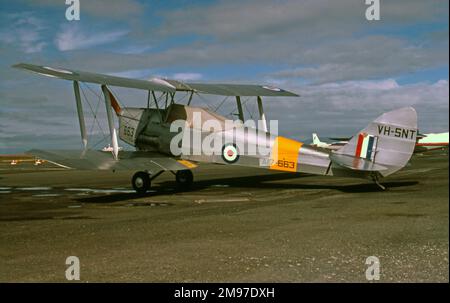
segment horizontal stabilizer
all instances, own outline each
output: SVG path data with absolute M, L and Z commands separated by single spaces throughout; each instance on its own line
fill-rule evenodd
M 328 139 L 335 141 L 344 141 L 346 142 L 352 139 L 352 137 L 329 137 Z
M 351 155 L 337 154 L 333 152 L 330 154 L 330 158 L 333 164 L 336 164 L 343 167 L 354 170 L 365 171 L 383 171 L 389 169 L 384 166 L 363 158 L 350 156 Z

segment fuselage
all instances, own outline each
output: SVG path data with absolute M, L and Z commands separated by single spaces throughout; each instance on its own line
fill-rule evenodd
M 122 140 L 133 146 L 138 150 L 155 151 L 183 159 L 199 162 L 204 162 L 255 167 L 287 172 L 317 174 L 322 175 L 347 175 L 348 171 L 334 165 L 330 159 L 330 151 L 316 148 L 304 143 L 268 132 L 231 121 L 222 116 L 203 108 L 173 104 L 164 110 L 141 108 L 124 108 L 119 119 L 119 135 Z M 183 127 L 174 127 L 177 123 Z M 366 174 L 361 174 L 363 178 Z M 353 171 L 352 176 L 356 175 Z

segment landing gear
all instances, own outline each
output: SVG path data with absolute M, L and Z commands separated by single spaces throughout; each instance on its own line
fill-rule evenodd
M 386 191 L 386 187 L 384 186 L 380 183 L 378 174 L 373 174 L 372 177 L 372 179 L 379 188 L 384 191 L 385 189 Z
M 132 185 L 134 190 L 139 194 L 145 194 L 149 190 L 151 186 L 151 182 L 164 172 L 164 170 L 162 170 L 152 176 L 149 172 L 140 171 L 134 174 L 132 178 Z M 193 174 L 191 170 L 185 169 L 187 170 L 181 170 L 174 172 L 173 170 L 172 172 L 175 176 L 176 182 L 179 189 L 187 190 L 193 183 Z
M 192 170 L 178 170 L 175 175 L 177 184 L 179 188 L 183 189 L 187 189 L 188 188 L 192 185 L 193 181 L 193 173 L 190 171 Z
M 132 185 L 135 191 L 139 194 L 144 194 L 149 190 L 151 186 L 151 182 L 150 175 L 146 172 L 141 171 L 136 173 L 135 173 L 132 178 Z

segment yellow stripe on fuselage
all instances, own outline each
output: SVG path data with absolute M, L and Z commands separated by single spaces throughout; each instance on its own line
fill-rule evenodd
M 189 169 L 192 169 L 197 167 L 197 165 L 187 160 L 177 160 L 179 163 L 183 165 Z
M 297 172 L 297 162 L 299 151 L 303 143 L 290 139 L 282 137 L 277 137 L 274 144 L 272 150 L 271 159 L 271 163 L 270 169 L 277 170 L 293 172 Z

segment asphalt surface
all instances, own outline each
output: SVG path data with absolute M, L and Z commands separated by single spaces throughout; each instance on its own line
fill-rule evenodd
M 165 173 L 155 181 L 153 191 L 142 198 L 131 191 L 130 180 L 133 172 L 43 171 L 45 164 L 41 167 L 23 163 L 14 167 L 6 163 L 0 164 L 0 281 L 65 281 L 66 257 L 76 255 L 81 261 L 81 282 L 114 281 L 153 282 L 366 282 L 366 257 L 375 256 L 380 260 L 380 282 L 449 282 L 449 211 L 448 154 L 440 151 L 416 156 L 408 167 L 383 181 L 388 190 L 380 191 L 378 187 L 365 180 L 299 175 L 238 167 L 206 165 L 194 170 L 195 184 L 190 192 L 177 192 L 173 175 Z

